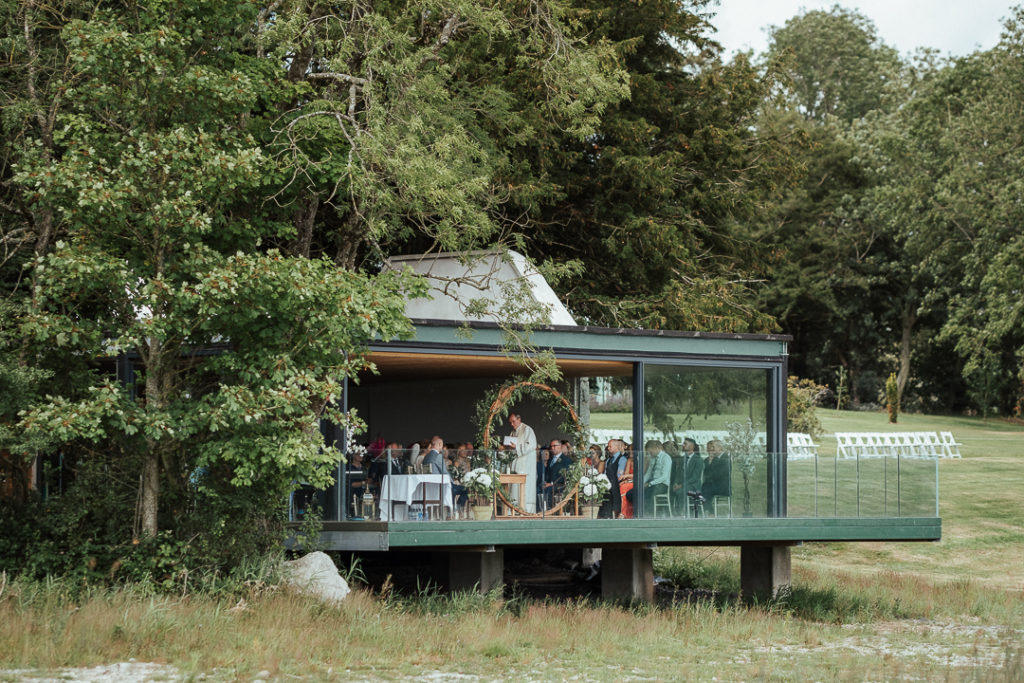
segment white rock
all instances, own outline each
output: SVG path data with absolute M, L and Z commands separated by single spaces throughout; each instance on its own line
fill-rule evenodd
M 346 581 L 339 574 L 335 565 L 327 554 L 318 551 L 309 554 L 297 560 L 284 563 L 284 580 L 286 585 L 300 593 L 311 595 L 325 602 L 340 603 L 351 591 Z

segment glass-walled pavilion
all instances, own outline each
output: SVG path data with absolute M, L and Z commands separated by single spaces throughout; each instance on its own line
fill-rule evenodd
M 650 544 L 718 544 L 820 540 L 934 540 L 940 536 L 934 467 L 922 462 L 857 464 L 856 470 L 839 460 L 789 462 L 786 453 L 786 336 L 714 334 L 551 326 L 532 332 L 534 347 L 553 351 L 563 378 L 554 388 L 567 399 L 589 431 L 589 444 L 575 444 L 574 460 L 592 443 L 604 448 L 611 439 L 620 439 L 633 450 L 634 489 L 628 517 L 588 519 L 577 500 L 545 515 L 553 500 L 537 499 L 536 516 L 501 515 L 500 503 L 492 520 L 476 521 L 461 515 L 456 495 L 448 507 L 438 488 L 439 512 L 426 517 L 393 506 L 394 497 L 376 487 L 371 516 L 361 508 L 362 492 L 369 488 L 357 470 L 339 460 L 334 487 L 317 495 L 323 511 L 325 545 L 334 549 L 383 550 L 393 547 Z M 418 443 L 439 434 L 447 444 L 478 443 L 480 428 L 477 406 L 495 387 L 524 372 L 520 361 L 505 352 L 500 328 L 478 323 L 467 337 L 457 323 L 419 320 L 414 340 L 372 344 L 370 357 L 378 370 L 349 383 L 344 400 L 368 425 L 367 433 L 355 436 L 356 443 L 390 445 L 384 472 L 405 473 Z M 539 445 L 574 437 L 563 429 L 564 417 L 533 398 L 509 407 L 533 428 Z M 346 441 L 344 434 L 325 432 L 327 447 L 340 449 Z M 494 424 L 495 434 L 509 434 L 510 428 L 505 422 Z

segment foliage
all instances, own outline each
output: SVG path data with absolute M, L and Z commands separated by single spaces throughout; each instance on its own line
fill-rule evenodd
M 69 474 L 86 480 L 85 471 L 113 465 L 119 475 L 107 486 L 117 502 L 101 541 L 115 546 L 130 540 L 189 550 L 195 560 L 215 566 L 280 536 L 275 517 L 294 480 L 326 485 L 338 452 L 321 446 L 320 420 L 358 429 L 359 421 L 333 407 L 342 379 L 363 368 L 366 341 L 406 335 L 412 329 L 402 314 L 405 299 L 423 294 L 423 284 L 402 273 L 376 273 L 386 252 L 406 247 L 468 249 L 503 239 L 494 211 L 505 192 L 495 178 L 505 167 L 504 140 L 530 135 L 516 107 L 537 113 L 575 137 L 589 135 L 605 107 L 628 92 L 606 44 L 585 45 L 561 5 L 545 2 L 497 7 L 467 0 L 441 9 L 430 3 L 349 7 L 311 3 L 130 3 L 96 7 L 75 3 L 3 3 L 4 106 L 0 177 L 4 209 L 0 222 L 3 327 L 0 331 L 0 381 L 17 389 L 17 399 L 0 405 L 3 446 L 26 454 L 66 447 Z M 541 86 L 514 106 L 497 83 L 505 75 L 536 80 Z M 86 487 L 74 487 L 85 510 L 105 509 Z M 478 63 L 489 75 L 466 81 L 466 63 Z M 269 533 L 238 533 L 244 525 L 266 528 Z
M 280 540 L 280 504 L 297 478 L 325 484 L 337 452 L 320 446 L 319 420 L 359 427 L 332 406 L 341 378 L 361 370 L 366 340 L 408 334 L 402 303 L 424 290 L 410 275 L 380 273 L 385 257 L 404 252 L 516 247 L 534 257 L 582 323 L 747 332 L 781 329 L 794 335 L 791 369 L 822 384 L 841 374 L 852 404 L 875 398 L 894 364 L 900 404 L 1005 414 L 1024 403 L 1021 208 L 1023 9 L 1012 10 L 997 48 L 952 61 L 926 53 L 902 62 L 862 15 L 842 8 L 805 12 L 772 31 L 772 49 L 759 64 L 742 54 L 726 64 L 711 39 L 706 0 L 644 2 L 378 3 L 137 2 L 0 2 L 0 451 L 18 494 L 4 514 L 40 551 L 28 561 L 4 545 L 3 561 L 38 576 L 50 569 L 97 581 L 118 563 L 161 584 L 177 570 L 216 572 Z M 653 380 L 650 420 L 671 433 L 681 395 L 689 416 L 737 394 L 708 376 L 683 393 L 681 378 Z M 29 494 L 26 464 L 38 453 L 51 459 L 45 501 Z
M 893 424 L 897 423 L 900 406 L 897 385 L 896 373 L 890 373 L 885 385 L 885 393 L 887 414 L 889 423 Z
M 728 432 L 724 440 L 724 448 L 731 461 L 732 465 L 738 469 L 742 475 L 744 488 L 743 505 L 744 514 L 751 514 L 751 506 L 750 479 L 759 465 L 764 466 L 767 462 L 765 450 L 756 446 L 760 425 L 749 419 L 743 422 L 726 422 L 725 426 Z
M 839 367 L 846 375 L 852 405 L 881 395 L 890 367 L 897 365 L 897 397 L 903 404 L 951 410 L 1011 411 L 1018 398 L 1022 323 L 1015 294 L 1021 271 L 1013 225 L 1019 225 L 1016 156 L 1008 152 L 1021 140 L 1020 119 L 1020 8 L 1006 21 L 1003 41 L 993 50 L 947 61 L 926 50 L 904 61 L 880 41 L 867 18 L 838 6 L 826 11 L 807 11 L 772 30 L 772 45 L 762 64 L 790 75 L 782 90 L 787 106 L 767 106 L 758 125 L 779 135 L 804 136 L 812 146 L 797 150 L 806 175 L 771 208 L 753 231 L 779 255 L 760 294 L 765 306 L 794 337 L 791 368 L 801 376 L 828 383 Z
M 823 428 L 815 412 L 816 408 L 824 404 L 831 392 L 826 386 L 820 385 L 809 379 L 803 379 L 790 375 L 787 380 L 787 428 L 789 432 L 805 433 L 816 439 L 822 434 Z
M 665 435 L 677 440 L 682 439 L 684 430 L 692 428 L 694 417 L 702 416 L 706 417 L 724 412 L 727 406 L 741 406 L 738 410 L 746 413 L 748 406 L 752 412 L 754 402 L 763 400 L 766 378 L 762 371 L 733 368 L 657 367 L 651 364 L 645 373 L 644 399 L 645 403 L 645 420 Z
M 901 66 L 896 50 L 880 41 L 872 22 L 860 12 L 835 5 L 827 10 L 805 10 L 782 25 L 769 28 L 771 39 L 769 53 L 783 61 L 782 71 L 787 77 L 786 97 L 801 114 L 809 119 L 823 121 L 832 116 L 848 123 L 884 106 L 889 84 L 898 78 Z
M 578 480 L 579 494 L 584 501 L 591 504 L 601 503 L 611 489 L 611 482 L 605 474 L 600 473 L 598 474 L 585 474 L 580 476 Z
M 570 435 L 575 448 L 579 451 L 585 450 L 590 443 L 588 430 L 580 421 L 571 405 L 557 390 L 523 377 L 513 377 L 489 389 L 476 405 L 475 420 L 478 427 L 477 441 L 482 448 L 501 452 L 501 441 L 492 425 L 505 419 L 517 403 L 528 398 L 538 401 L 543 407 L 547 416 L 560 414 L 565 417 L 558 430 Z
M 592 44 L 609 43 L 629 77 L 631 97 L 610 104 L 591 136 L 577 140 L 543 121 L 542 111 L 528 118 L 535 134 L 510 151 L 510 202 L 502 208 L 507 215 L 533 218 L 532 229 L 523 236 L 531 252 L 558 263 L 579 262 L 585 266 L 559 283 L 557 289 L 579 320 L 609 326 L 728 331 L 766 331 L 774 328 L 772 319 L 751 305 L 746 283 L 757 276 L 762 259 L 760 248 L 736 230 L 792 172 L 788 150 L 772 135 L 759 135 L 752 126 L 754 114 L 773 86 L 773 75 L 761 76 L 744 57 L 726 65 L 709 37 L 706 0 L 681 3 L 668 0 L 628 4 L 606 1 L 580 3 L 580 17 Z M 515 94 L 526 97 L 531 86 L 527 80 Z
M 493 496 L 497 486 L 496 476 L 494 472 L 482 467 L 478 467 L 471 470 L 464 475 L 462 482 L 469 494 L 479 500 L 490 500 Z

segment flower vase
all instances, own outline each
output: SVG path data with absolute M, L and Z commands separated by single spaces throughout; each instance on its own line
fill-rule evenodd
M 598 519 L 599 505 L 595 503 L 586 503 L 584 506 L 584 517 L 591 519 Z
M 491 505 L 473 505 L 472 508 L 474 521 L 487 521 L 491 519 L 492 513 L 492 509 Z

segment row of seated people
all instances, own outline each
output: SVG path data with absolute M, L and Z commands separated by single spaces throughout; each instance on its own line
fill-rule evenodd
M 650 517 L 663 510 L 677 516 L 696 516 L 708 513 L 714 514 L 714 501 L 721 497 L 728 498 L 731 494 L 731 462 L 720 441 L 714 439 L 706 444 L 707 457 L 702 457 L 699 446 L 695 440 L 686 437 L 681 450 L 674 442 L 651 440 L 645 444 L 644 500 L 645 516 Z M 635 516 L 634 509 L 635 493 L 633 485 L 635 460 L 632 447 L 621 439 L 610 439 L 604 451 L 596 444 L 588 449 L 586 465 L 593 472 L 606 474 L 612 482 L 611 494 L 601 507 L 599 516 L 606 518 L 631 518 Z M 657 497 L 668 495 L 661 499 L 668 505 L 656 511 Z
M 648 441 L 645 445 L 645 516 L 654 516 L 656 496 L 668 494 L 671 501 L 670 510 L 675 516 L 700 514 L 705 506 L 710 509 L 716 497 L 729 497 L 731 489 L 731 465 L 720 441 L 714 440 L 707 443 L 707 457 L 702 457 L 700 447 L 695 440 L 687 438 L 680 449 L 673 441 Z M 464 507 L 468 496 L 458 477 L 471 469 L 471 460 L 476 450 L 472 443 L 447 443 L 436 437 L 405 446 L 379 439 L 368 447 L 366 457 L 359 450 L 351 454 L 347 468 L 349 472 L 349 500 L 360 496 L 367 486 L 376 499 L 390 463 L 392 474 L 416 472 L 451 475 L 457 504 Z M 594 443 L 584 454 L 584 470 L 590 474 L 605 473 L 612 482 L 612 490 L 602 505 L 600 516 L 607 518 L 632 518 L 635 495 L 633 490 L 634 458 L 632 445 L 618 439 L 611 439 L 605 449 Z M 551 509 L 566 492 L 566 473 L 575 461 L 571 444 L 566 440 L 554 439 L 538 449 L 536 464 L 537 509 Z
M 471 443 L 447 443 L 439 435 L 403 446 L 398 443 L 379 439 L 364 449 L 356 449 L 350 454 L 346 466 L 350 501 L 361 499 L 364 491 L 369 490 L 375 500 L 379 500 L 380 488 L 385 476 L 409 473 L 440 474 L 453 476 L 452 491 L 458 505 L 464 506 L 467 501 L 466 491 L 459 480 L 459 473 L 468 472 L 475 449 Z

